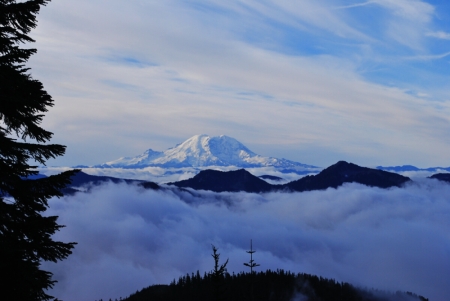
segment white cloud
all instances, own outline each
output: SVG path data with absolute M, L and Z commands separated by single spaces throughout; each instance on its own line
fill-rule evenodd
M 420 55 L 404 58 L 407 60 L 420 60 L 424 61 L 439 60 L 447 57 L 450 56 L 450 52 L 447 52 L 442 54 L 428 55 Z
M 423 37 L 432 19 L 434 12 L 434 7 L 428 3 L 418 0 L 408 1 L 410 0 L 377 0 L 376 3 L 386 8 L 395 16 L 389 20 L 387 34 L 393 39 L 398 42 L 414 49 L 421 50 L 425 49 Z
M 179 181 L 194 177 L 200 170 L 206 168 L 170 168 L 149 167 L 145 168 L 136 169 L 118 168 L 82 168 L 82 171 L 90 175 L 116 177 L 116 178 L 141 180 L 150 181 L 161 184 Z M 255 176 L 270 175 L 281 177 L 282 180 L 277 181 L 265 180 L 268 182 L 274 184 L 282 184 L 296 180 L 304 176 L 294 173 L 283 173 L 272 167 L 264 167 L 262 168 L 248 168 L 247 170 Z M 38 168 L 40 173 L 48 176 L 60 173 L 72 168 L 64 167 L 46 167 L 44 168 Z M 234 166 L 229 166 L 225 167 L 221 166 L 209 166 L 205 169 L 210 169 L 224 171 L 236 170 L 238 168 Z
M 300 2 L 284 0 L 285 1 L 273 1 L 273 5 L 277 6 L 287 14 L 289 14 L 294 17 L 294 19 L 311 27 L 311 26 L 320 29 L 328 31 L 338 36 L 366 41 L 370 40 L 369 36 L 366 35 L 353 26 L 350 25 L 345 19 L 334 12 L 328 1 L 304 1 Z
M 385 7 L 390 10 L 396 15 L 402 18 L 421 23 L 427 23 L 432 20 L 432 16 L 435 10 L 434 6 L 424 1 L 418 0 L 374 0 L 373 2 Z
M 426 34 L 427 36 L 437 38 L 439 39 L 450 40 L 450 33 L 442 31 L 438 31 L 436 32 L 430 32 Z
M 306 272 L 377 289 L 412 291 L 434 300 L 447 300 L 450 294 L 447 281 L 450 276 L 450 205 L 448 198 L 450 187 L 433 180 L 423 180 L 404 189 L 397 188 L 385 190 L 350 184 L 337 189 L 300 193 L 274 193 L 261 195 L 240 193 L 182 192 L 144 191 L 133 186 L 107 185 L 96 189 L 91 193 L 51 200 L 48 214 L 60 216 L 59 222 L 68 226 L 56 234 L 56 239 L 79 242 L 73 254 L 66 261 L 46 265 L 59 281 L 52 293 L 66 300 L 91 300 L 124 297 L 148 285 L 168 282 L 186 273 L 210 271 L 212 267 L 210 243 L 219 247 L 222 258 L 230 258 L 229 271 L 243 272 L 243 263 L 248 261 L 246 250 L 251 238 L 256 250 L 255 259 L 263 269 L 286 269 L 295 272 Z
M 369 5 L 376 3 L 376 1 L 365 1 L 367 2 L 356 3 L 345 5 L 335 7 L 335 9 L 343 9 L 352 8 L 361 7 Z

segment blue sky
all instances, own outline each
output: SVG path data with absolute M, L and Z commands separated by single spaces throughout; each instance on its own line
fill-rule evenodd
M 41 81 L 57 103 L 44 118 L 44 127 L 55 133 L 53 142 L 68 145 L 65 157 L 48 163 L 54 165 L 96 164 L 141 153 L 147 149 L 164 150 L 196 134 L 227 135 L 236 138 L 257 154 L 290 159 L 304 163 L 325 166 L 344 160 L 367 166 L 413 164 L 421 167 L 450 166 L 449 144 L 450 122 L 450 90 L 448 86 L 450 54 L 450 4 L 444 1 L 392 0 L 358 1 L 321 0 L 287 1 L 230 1 L 59 0 L 51 2 L 40 11 L 38 26 L 32 33 L 38 53 L 29 61 L 33 76 Z

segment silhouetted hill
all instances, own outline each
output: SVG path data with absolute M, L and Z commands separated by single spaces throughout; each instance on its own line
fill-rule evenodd
M 450 173 L 437 173 L 439 174 L 435 174 L 429 177 L 429 178 L 433 179 L 437 179 L 441 181 L 444 181 L 450 183 Z
M 323 170 L 318 174 L 304 177 L 298 180 L 282 185 L 290 190 L 302 192 L 300 191 L 323 190 L 329 188 L 336 188 L 342 185 L 343 183 L 352 182 L 363 184 L 368 186 L 384 188 L 394 187 L 399 187 L 406 182 L 411 180 L 410 178 L 394 173 L 381 170 L 363 167 L 343 161 L 340 161 L 335 164 Z
M 410 165 L 404 165 L 400 166 L 378 166 L 375 168 L 382 170 L 394 172 L 406 172 L 411 171 L 415 172 L 420 171 L 435 172 L 444 171 L 442 170 L 449 171 L 450 173 L 450 167 L 438 167 L 420 168 Z
M 418 171 L 422 170 L 418 168 L 418 167 L 410 165 L 403 165 L 401 166 L 377 166 L 376 168 L 380 170 L 382 170 L 394 172 L 401 172 L 414 171 Z
M 213 170 L 206 170 L 202 171 L 194 177 L 190 179 L 177 182 L 169 183 L 178 187 L 191 188 L 198 190 L 208 190 L 216 192 L 222 192 L 226 191 L 233 192 L 241 191 L 250 192 L 267 192 L 287 189 L 298 192 L 316 190 L 324 190 L 328 188 L 336 188 L 347 182 L 354 182 L 374 187 L 386 188 L 393 187 L 399 187 L 410 179 L 395 173 L 363 167 L 343 161 L 341 161 L 325 169 L 316 175 L 311 175 L 283 185 L 273 185 L 266 182 L 255 176 L 243 169 L 225 172 Z
M 79 188 L 84 187 L 88 189 L 88 190 L 93 187 L 109 182 L 116 183 L 120 183 L 135 184 L 143 187 L 147 189 L 159 189 L 160 187 L 157 183 L 140 180 L 130 179 L 126 179 L 104 176 L 96 176 L 87 174 L 81 171 L 80 171 L 71 177 L 71 184 L 66 188 L 62 190 L 65 195 L 71 195 L 75 193 L 80 191 Z
M 177 187 L 192 188 L 198 190 L 208 190 L 216 192 L 222 192 L 226 191 L 233 192 L 243 191 L 248 192 L 267 192 L 273 190 L 275 186 L 268 183 L 253 175 L 244 169 L 240 169 L 238 170 L 225 172 L 213 170 L 203 170 L 191 179 L 183 180 L 178 182 L 168 183 Z
M 284 179 L 283 178 L 275 176 L 269 175 L 261 175 L 263 176 L 259 176 L 259 178 L 264 179 L 276 181 L 280 181 Z
M 94 185 L 94 186 L 99 185 L 106 182 L 110 182 L 117 183 L 129 181 L 129 180 L 122 179 L 113 177 L 103 176 L 96 176 L 87 174 L 81 171 L 71 177 L 71 182 L 70 186 L 73 187 L 80 187 L 87 184 Z
M 24 179 L 31 180 L 35 180 L 45 178 L 47 178 L 47 176 L 43 174 L 38 174 L 36 175 L 31 175 L 27 177 L 22 178 Z
M 227 274 L 217 282 L 210 274 L 206 274 L 202 277 L 199 273 L 180 277 L 178 281 L 174 281 L 169 285 L 157 285 L 148 287 L 122 300 L 127 301 L 145 301 L 149 300 L 156 301 L 205 301 L 218 300 L 247 301 L 251 300 L 266 301 L 289 301 L 293 300 L 316 301 L 427 301 L 428 299 L 409 292 L 398 292 L 394 293 L 375 290 L 357 288 L 350 284 L 307 274 L 295 274 L 281 270 L 273 271 L 269 270 L 265 272 L 232 274 Z M 214 291 L 218 284 L 221 288 L 221 295 L 214 297 Z M 253 284 L 253 298 L 252 295 L 252 282 Z

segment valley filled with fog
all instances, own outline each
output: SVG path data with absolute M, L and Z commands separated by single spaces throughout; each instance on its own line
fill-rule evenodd
M 185 274 L 199 271 L 203 273 L 212 270 L 211 244 L 217 246 L 223 260 L 229 258 L 228 271 L 237 273 L 246 270 L 243 264 L 249 260 L 247 251 L 252 238 L 255 251 L 254 258 L 260 265 L 259 270 L 278 269 L 314 274 L 364 287 L 396 291 L 411 291 L 436 301 L 445 300 L 450 296 L 449 280 L 450 272 L 450 185 L 434 180 L 421 178 L 401 188 L 380 189 L 349 182 L 336 189 L 295 193 L 282 192 L 261 194 L 241 193 L 216 193 L 204 191 L 169 189 L 149 190 L 133 185 L 108 183 L 95 188 L 89 193 L 50 199 L 48 215 L 59 215 L 59 223 L 67 226 L 55 235 L 56 240 L 78 242 L 73 254 L 66 260 L 57 264 L 45 263 L 44 268 L 53 272 L 58 281 L 51 293 L 56 297 L 68 300 L 93 300 L 124 297 L 151 284 L 167 284 Z

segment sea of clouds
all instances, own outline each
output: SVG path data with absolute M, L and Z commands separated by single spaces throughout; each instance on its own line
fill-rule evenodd
M 222 262 L 229 258 L 228 271 L 237 273 L 247 270 L 243 263 L 250 260 L 247 253 L 252 238 L 255 251 L 254 258 L 261 266 L 257 270 L 278 269 L 315 274 L 364 287 L 395 291 L 411 291 L 436 301 L 442 301 L 450 299 L 450 194 L 450 185 L 430 179 L 422 179 L 403 188 L 381 189 L 355 184 L 347 184 L 337 189 L 297 193 L 275 193 L 261 194 L 239 193 L 217 193 L 202 191 L 164 189 L 159 191 L 145 190 L 134 185 L 118 184 L 106 184 L 86 193 L 51 199 L 47 214 L 59 216 L 59 223 L 67 226 L 55 235 L 55 239 L 67 242 L 78 242 L 72 255 L 58 264 L 44 263 L 44 268 L 52 271 L 58 282 L 50 293 L 64 300 L 90 301 L 123 297 L 152 284 L 167 284 L 186 273 L 210 271 L 213 267 L 211 244 L 219 248 Z
M 198 174 L 201 170 L 210 169 L 222 171 L 228 171 L 240 169 L 242 167 L 230 166 L 206 166 L 208 167 L 196 168 L 192 167 L 178 168 L 147 167 L 138 169 L 130 168 L 98 168 L 92 167 L 86 168 L 82 168 L 82 171 L 91 175 L 115 177 L 125 179 L 135 179 L 155 182 L 158 183 L 167 183 L 179 181 L 191 178 Z M 284 184 L 298 179 L 308 174 L 315 174 L 321 170 L 319 169 L 299 169 L 299 172 L 284 172 L 274 167 L 259 167 L 255 168 L 246 168 L 246 170 L 256 176 L 269 175 L 276 176 L 282 179 L 277 181 L 271 180 L 264 180 L 273 184 Z M 70 167 L 43 167 L 39 169 L 39 173 L 49 176 L 60 173 L 64 171 L 74 169 Z

